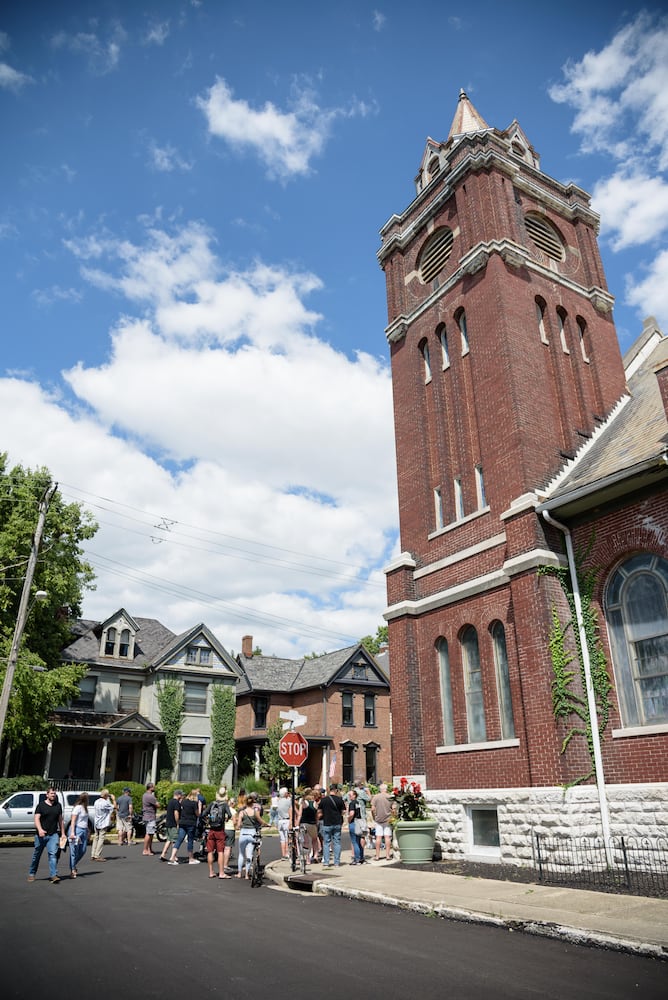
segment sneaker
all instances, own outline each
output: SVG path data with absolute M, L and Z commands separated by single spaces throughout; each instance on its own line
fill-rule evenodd
M 171 860 L 167 863 L 170 865 L 177 865 L 180 863 L 176 860 Z
M 35 876 L 33 875 L 28 875 L 27 880 L 29 882 L 34 882 L 35 880 Z
M 195 859 L 190 859 L 188 863 L 192 865 L 193 864 L 199 864 L 200 862 L 199 860 Z
M 60 878 L 56 875 L 57 876 L 50 877 L 49 881 L 53 884 L 59 883 L 60 882 Z

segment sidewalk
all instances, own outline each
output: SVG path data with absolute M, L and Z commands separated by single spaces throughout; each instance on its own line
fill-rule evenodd
M 398 868 L 392 862 L 368 863 L 360 867 L 342 863 L 341 867 L 321 870 L 320 864 L 309 867 L 306 874 L 314 878 L 312 892 L 319 894 L 339 895 L 407 909 L 444 918 L 495 925 L 518 931 L 563 939 L 572 943 L 585 944 L 659 958 L 668 959 L 668 899 L 629 896 L 535 884 L 507 882 Z M 266 865 L 266 876 L 277 884 L 286 886 L 286 877 L 293 875 L 287 862 L 277 861 Z

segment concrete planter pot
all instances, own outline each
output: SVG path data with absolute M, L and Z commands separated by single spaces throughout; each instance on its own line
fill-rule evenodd
M 416 864 L 432 862 L 435 841 L 438 824 L 438 820 L 429 820 L 397 821 L 394 827 L 394 832 L 397 842 L 402 862 L 408 864 Z

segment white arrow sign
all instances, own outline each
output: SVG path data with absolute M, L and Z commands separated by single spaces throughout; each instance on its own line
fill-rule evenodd
M 307 721 L 307 717 L 300 714 L 297 710 L 292 709 L 286 712 L 282 711 L 279 714 L 280 718 L 286 720 L 283 724 L 283 730 L 289 730 L 298 728 L 304 725 Z

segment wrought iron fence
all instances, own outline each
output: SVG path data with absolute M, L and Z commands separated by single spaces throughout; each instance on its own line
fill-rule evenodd
M 48 778 L 49 784 L 58 790 L 63 791 L 68 791 L 72 790 L 81 791 L 98 791 L 100 788 L 99 781 L 83 779 L 53 778 Z
M 603 838 L 586 838 L 550 837 L 534 832 L 533 849 L 535 867 L 542 882 L 613 891 L 624 891 L 653 896 L 668 895 L 668 837 L 653 838 L 614 836 L 606 844 Z

